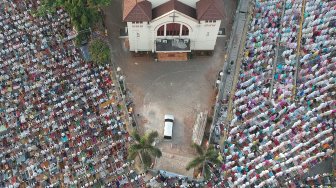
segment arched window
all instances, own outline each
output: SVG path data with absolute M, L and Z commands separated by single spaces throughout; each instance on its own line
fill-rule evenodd
M 189 31 L 188 26 L 177 23 L 168 23 L 168 24 L 160 26 L 157 30 L 157 36 L 187 36 L 189 35 Z
M 166 35 L 169 36 L 179 36 L 180 34 L 180 24 L 176 23 L 170 23 L 166 25 Z
M 189 30 L 184 24 L 182 27 L 182 36 L 186 36 L 189 35 Z
M 157 31 L 157 36 L 164 36 L 164 25 L 162 25 Z

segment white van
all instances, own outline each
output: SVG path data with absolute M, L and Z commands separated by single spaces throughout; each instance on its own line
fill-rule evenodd
M 167 115 L 167 113 L 164 117 L 164 139 L 172 139 L 173 128 L 174 120 L 174 116 L 172 115 Z

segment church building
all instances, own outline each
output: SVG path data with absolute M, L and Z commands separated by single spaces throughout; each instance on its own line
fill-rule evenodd
M 123 21 L 127 23 L 127 29 L 129 45 L 129 50 L 135 52 L 148 51 L 157 53 L 159 59 L 187 59 L 187 52 L 196 51 L 210 51 L 214 50 L 215 45 L 221 22 L 224 17 L 224 5 L 223 0 L 123 0 Z

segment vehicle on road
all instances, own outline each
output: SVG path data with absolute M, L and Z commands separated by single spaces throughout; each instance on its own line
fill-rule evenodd
M 172 139 L 173 127 L 174 121 L 174 117 L 175 116 L 166 114 L 165 116 L 164 114 L 164 139 Z

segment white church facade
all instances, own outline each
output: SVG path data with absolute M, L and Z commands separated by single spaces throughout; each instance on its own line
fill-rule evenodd
M 129 45 L 129 50 L 134 52 L 147 51 L 158 53 L 182 53 L 191 52 L 192 50 L 209 51 L 214 50 L 215 45 L 221 21 L 224 17 L 224 7 L 223 0 L 124 0 L 123 5 L 123 21 L 127 23 L 127 29 Z

